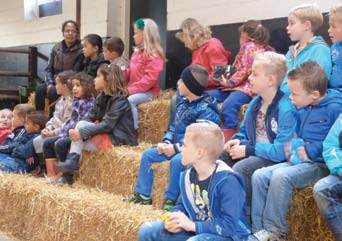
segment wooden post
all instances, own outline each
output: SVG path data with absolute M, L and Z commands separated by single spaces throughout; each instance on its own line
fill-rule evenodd
M 30 48 L 29 46 L 30 52 L 28 55 L 28 68 L 30 75 L 28 79 L 28 84 L 29 86 L 33 84 L 33 81 L 36 77 L 37 79 L 37 47 L 31 46 Z
M 81 39 L 81 0 L 76 0 L 76 23 L 78 24 L 79 28 L 79 36 Z

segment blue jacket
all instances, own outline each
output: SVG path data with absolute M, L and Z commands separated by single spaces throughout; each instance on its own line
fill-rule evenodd
M 340 114 L 340 115 L 331 128 L 326 138 L 323 143 L 323 157 L 327 166 L 329 169 L 332 175 L 334 175 L 338 176 L 342 174 L 342 152 L 340 144 L 340 139 L 342 128 L 342 114 Z
M 177 110 L 176 115 L 173 122 L 169 124 L 168 130 L 161 141 L 174 144 L 176 152 L 180 152 L 180 145 L 183 145 L 186 127 L 195 122 L 201 120 L 205 120 L 213 122 L 218 125 L 220 125 L 220 117 L 216 99 L 213 97 L 205 94 L 197 99 L 190 102 L 185 98 L 179 98 L 179 101 L 177 105 Z
M 301 50 L 297 55 L 294 54 L 296 46 L 290 46 L 289 50 L 286 55 L 288 66 L 288 72 L 298 67 L 302 64 L 309 60 L 315 61 L 323 67 L 326 73 L 328 78 L 330 77 L 332 66 L 330 51 L 329 47 L 321 36 L 316 36 L 310 41 L 306 47 Z M 281 89 L 286 95 L 290 95 L 290 91 L 288 85 L 286 76 L 283 82 L 282 81 Z
M 333 68 L 332 66 L 332 71 L 330 79 L 330 88 L 337 88 L 341 89 L 342 87 L 342 42 L 338 42 L 331 46 L 331 52 L 332 62 Z
M 234 135 L 231 139 L 240 139 L 242 145 L 246 145 L 246 157 L 251 156 L 256 156 L 275 162 L 281 162 L 287 159 L 284 150 L 284 145 L 288 142 L 290 142 L 294 135 L 297 121 L 296 109 L 287 96 L 282 91 L 278 90 L 278 91 L 267 109 L 265 120 L 266 124 L 266 132 L 270 143 L 256 143 L 256 120 L 258 112 L 262 105 L 262 100 L 260 96 L 254 97 L 250 103 L 246 112 L 242 123 L 241 123 L 239 132 Z
M 333 90 L 328 90 L 326 97 L 321 100 L 317 105 L 313 106 L 309 106 L 302 108 L 298 110 L 298 118 L 297 131 L 298 137 L 303 139 L 305 143 L 305 149 L 307 154 L 311 161 L 324 163 L 322 156 L 323 146 L 323 142 L 331 128 L 342 111 L 342 95 L 339 91 Z
M 180 183 L 181 197 L 177 203 L 177 205 L 171 209 L 171 212 L 180 211 L 186 214 L 196 225 L 196 233 L 210 233 L 226 237 L 230 237 L 235 241 L 245 240 L 250 232 L 246 224 L 246 199 L 244 182 L 242 177 L 238 174 L 233 172 L 231 168 L 221 161 L 217 161 L 217 167 L 215 172 L 212 177 L 208 193 L 210 209 L 212 216 L 212 218 L 205 221 L 196 221 L 196 213 L 197 207 L 194 203 L 194 198 L 191 190 L 190 175 L 191 167 L 181 173 Z

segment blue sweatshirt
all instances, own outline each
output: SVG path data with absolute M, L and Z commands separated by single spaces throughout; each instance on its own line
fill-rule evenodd
M 308 43 L 306 47 L 301 50 L 295 55 L 295 51 L 296 45 L 290 46 L 288 51 L 286 55 L 288 66 L 288 72 L 298 67 L 302 64 L 309 60 L 315 61 L 323 67 L 329 79 L 331 72 L 332 68 L 332 64 L 330 50 L 329 46 L 325 43 L 324 39 L 320 36 L 316 36 Z M 290 90 L 288 84 L 287 78 L 286 76 L 283 82 L 282 81 L 281 89 L 286 95 L 290 95 Z
M 193 192 L 191 190 L 190 174 L 192 166 L 183 172 L 182 172 L 180 180 L 181 197 L 174 208 L 171 209 L 171 212 L 181 211 L 187 215 L 196 225 L 196 234 L 209 233 L 226 237 L 230 237 L 235 241 L 245 240 L 250 232 L 246 224 L 246 198 L 243 178 L 238 174 L 234 173 L 231 168 L 221 161 L 217 161 L 217 166 L 216 171 L 212 176 L 208 192 L 209 204 L 212 218 L 208 219 L 205 221 L 196 221 L 196 210 L 198 209 L 194 202 Z
M 330 83 L 329 87 L 332 88 L 336 88 L 341 89 L 342 87 L 342 42 L 339 42 L 332 45 L 331 48 L 332 65 L 333 65 L 330 79 Z
M 333 90 L 328 90 L 327 94 L 317 105 L 313 106 L 307 106 L 298 110 L 298 120 L 297 129 L 298 137 L 303 139 L 305 143 L 305 149 L 307 154 L 311 161 L 323 163 L 324 161 L 322 157 L 323 146 L 323 142 L 331 128 L 342 111 L 342 95 L 339 91 Z

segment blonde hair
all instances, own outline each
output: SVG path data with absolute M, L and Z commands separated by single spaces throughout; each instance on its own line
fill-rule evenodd
M 110 95 L 117 95 L 126 96 L 126 98 L 129 94 L 127 86 L 127 82 L 125 80 L 121 69 L 118 65 L 114 64 L 109 65 L 107 64 L 103 64 L 99 67 L 98 72 L 103 75 L 104 81 L 105 79 L 106 85 L 105 89 L 109 94 Z
M 17 116 L 21 118 L 26 118 L 26 115 L 33 111 L 35 111 L 34 107 L 32 105 L 28 104 L 18 104 L 14 107 L 13 111 L 16 111 Z
M 202 122 L 200 123 L 194 123 L 190 125 L 186 128 L 186 133 L 188 135 L 190 142 L 194 144 L 196 148 L 205 149 L 207 152 L 209 159 L 215 160 L 219 157 L 223 150 L 224 146 L 224 139 L 222 131 L 218 125 L 211 123 Z
M 330 16 L 334 15 L 338 15 L 338 17 L 342 18 L 342 4 L 338 4 L 332 7 L 331 8 L 329 14 Z
M 143 36 L 144 58 L 146 59 L 152 56 L 156 56 L 156 52 L 161 55 L 164 60 L 165 60 L 165 56 L 164 51 L 161 45 L 161 41 L 159 31 L 158 25 L 151 19 L 147 18 L 142 18 L 144 19 L 139 19 L 138 21 L 142 20 L 144 24 L 143 29 L 142 29 L 137 26 L 137 22 L 134 23 L 134 26 L 138 29 L 142 30 L 143 32 Z
M 182 22 L 180 27 L 181 31 L 176 33 L 176 38 L 177 38 L 184 43 L 186 42 L 190 43 L 191 46 L 191 50 L 195 49 L 201 46 L 204 42 L 208 40 L 212 37 L 212 33 L 209 27 L 204 26 L 199 23 L 196 19 L 192 18 L 187 18 Z
M 278 87 L 280 86 L 282 82 L 286 75 L 287 69 L 287 61 L 284 55 L 269 51 L 265 51 L 267 52 L 257 52 L 255 55 L 254 62 L 258 62 L 258 61 L 262 62 L 263 67 L 267 74 L 275 76 L 277 81 Z
M 303 4 L 294 8 L 289 12 L 289 16 L 292 15 L 298 18 L 301 22 L 310 21 L 312 29 L 311 29 L 313 33 L 316 32 L 323 23 L 323 16 L 317 5 L 318 4 Z

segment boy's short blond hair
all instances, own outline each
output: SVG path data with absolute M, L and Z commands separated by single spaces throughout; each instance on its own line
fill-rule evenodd
M 292 9 L 289 13 L 289 15 L 293 15 L 298 18 L 301 22 L 309 21 L 311 22 L 312 32 L 314 33 L 320 28 L 323 23 L 323 16 L 317 5 L 318 4 L 302 4 Z
M 342 21 L 342 4 L 338 4 L 334 6 L 330 9 L 329 16 L 333 16 L 331 15 L 338 16 Z
M 208 159 L 216 161 L 220 155 L 223 151 L 224 145 L 224 139 L 222 131 L 219 126 L 214 123 L 206 122 L 202 122 L 200 123 L 194 123 L 190 125 L 186 128 L 186 133 L 188 135 L 190 142 L 194 144 L 198 148 L 207 150 Z
M 325 71 L 322 66 L 317 63 L 313 61 L 307 61 L 296 68 L 292 70 L 288 73 L 288 81 L 299 81 L 302 85 L 303 89 L 307 91 L 308 93 L 312 93 L 314 91 L 319 91 L 320 95 L 323 96 L 325 95 L 328 87 L 328 79 L 326 74 Z
M 261 62 L 263 66 L 264 71 L 269 75 L 275 76 L 277 85 L 278 88 L 281 84 L 286 75 L 287 69 L 287 61 L 284 55 L 269 51 L 265 51 L 267 52 L 257 52 L 254 59 L 254 62 Z
M 17 104 L 14 108 L 13 110 L 16 111 L 17 116 L 21 118 L 26 118 L 26 115 L 35 110 L 33 106 L 29 104 Z

